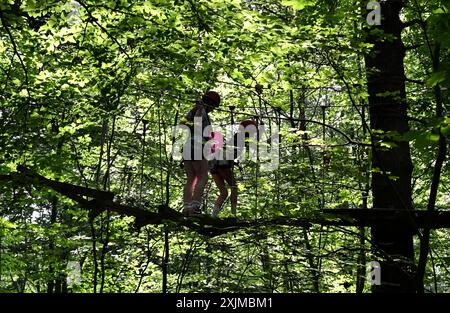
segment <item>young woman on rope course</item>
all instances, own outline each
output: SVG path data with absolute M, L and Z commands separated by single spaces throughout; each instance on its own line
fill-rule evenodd
M 183 197 L 184 205 L 183 214 L 188 215 L 186 216 L 201 214 L 202 198 L 203 192 L 208 180 L 208 162 L 203 152 L 205 143 L 210 140 L 210 136 L 205 134 L 205 130 L 211 127 L 210 119 L 208 114 L 220 105 L 220 95 L 214 91 L 208 91 L 202 97 L 202 99 L 197 101 L 195 107 L 188 112 L 182 124 L 188 126 L 190 130 L 190 137 L 184 146 L 183 153 L 184 168 L 187 175 L 187 180 L 184 189 Z
M 238 195 L 238 190 L 236 181 L 233 170 L 235 163 L 234 159 L 238 158 L 238 134 L 243 131 L 246 139 L 250 135 L 245 132 L 245 128 L 250 125 L 254 125 L 257 130 L 257 125 L 255 121 L 251 120 L 245 120 L 240 123 L 239 130 L 233 137 L 225 148 L 233 149 L 233 157 L 235 158 L 231 160 L 227 159 L 222 160 L 214 159 L 210 160 L 209 163 L 210 172 L 216 185 L 219 190 L 219 194 L 215 201 L 212 213 L 212 217 L 217 217 L 222 208 L 223 205 L 228 196 L 228 189 L 226 185 L 227 183 L 231 190 L 230 200 L 231 204 L 231 211 L 234 216 L 236 216 L 236 212 Z M 217 154 L 218 150 L 223 148 L 223 138 L 220 132 L 212 132 L 212 139 L 217 143 L 212 145 L 212 154 Z

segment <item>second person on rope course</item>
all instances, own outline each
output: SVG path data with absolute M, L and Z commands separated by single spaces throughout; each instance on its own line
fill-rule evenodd
M 234 134 L 234 135 L 224 148 L 223 143 L 223 136 L 218 132 L 212 132 L 212 137 L 217 143 L 217 148 L 213 145 L 212 154 L 216 157 L 209 161 L 210 172 L 219 191 L 219 194 L 215 201 L 212 213 L 212 217 L 218 217 L 219 212 L 222 210 L 224 202 L 225 202 L 228 196 L 228 189 L 226 185 L 230 186 L 231 192 L 230 198 L 231 206 L 231 212 L 235 217 L 237 212 L 236 212 L 238 196 L 238 188 L 234 173 L 235 159 L 238 159 L 241 155 L 243 151 L 243 145 L 246 143 L 239 143 L 238 137 L 241 133 L 243 139 L 248 139 L 253 136 L 245 130 L 247 126 L 252 125 L 255 127 L 254 131 L 257 132 L 257 125 L 256 121 L 250 120 L 244 120 L 239 125 L 238 132 Z M 233 159 L 217 159 L 218 149 L 228 150 L 232 150 Z

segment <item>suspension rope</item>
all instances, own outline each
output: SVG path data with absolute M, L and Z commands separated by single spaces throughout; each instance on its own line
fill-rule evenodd
M 167 293 L 167 284 L 168 266 L 170 254 L 170 250 L 169 233 L 167 226 L 168 225 L 164 225 L 164 232 L 163 230 L 164 238 L 164 244 L 162 258 L 162 293 Z M 160 179 L 160 203 L 162 204 L 164 201 L 164 196 L 163 173 L 162 148 L 162 142 L 161 119 L 161 100 L 158 96 L 157 114 L 158 118 L 158 131 L 159 153 L 159 161 L 160 167 L 159 165 Z M 167 192 L 166 198 L 169 198 L 168 192 L 170 190 L 166 189 L 166 194 Z M 169 176 L 169 173 L 166 175 Z
M 321 121 L 317 121 L 309 119 L 304 119 L 284 117 L 280 116 L 278 119 L 287 121 L 304 122 L 312 123 L 324 126 L 325 127 L 331 129 L 336 132 L 340 134 L 346 139 L 348 144 L 355 145 L 371 146 L 371 145 L 360 142 L 353 140 L 350 136 L 346 134 L 342 131 L 335 127 L 327 124 L 322 123 Z M 252 113 L 237 111 L 233 112 L 239 115 L 243 115 L 250 116 L 254 118 L 256 117 L 261 120 L 264 119 L 269 119 L 277 120 L 277 117 L 277 116 L 260 115 L 256 115 Z M 218 108 L 214 110 L 225 112 L 229 112 L 229 110 Z
M 158 114 L 158 131 L 159 151 L 159 161 L 160 167 L 159 165 L 160 175 L 160 201 L 161 205 L 164 201 L 164 197 L 163 172 L 162 149 L 162 141 L 161 120 L 161 114 L 160 112 L 161 108 L 160 103 L 160 99 L 158 99 L 157 116 Z
M 184 277 L 192 260 L 197 247 L 197 243 L 196 241 L 198 233 L 194 233 L 190 246 L 182 262 L 181 270 L 177 278 L 177 282 L 176 293 L 179 293 L 181 289 Z
M 168 226 L 165 224 L 164 231 L 164 244 L 162 268 L 163 273 L 162 282 L 162 293 L 168 293 L 167 281 L 167 277 L 169 269 L 169 260 L 170 256 L 169 251 L 170 247 Z M 170 178 L 172 170 L 173 151 L 174 147 L 174 143 L 176 139 L 174 131 L 172 134 L 172 152 L 169 157 L 168 167 L 167 171 L 165 188 L 166 190 L 166 195 L 165 204 L 168 208 L 170 200 Z M 158 101 L 158 119 L 159 135 L 160 157 L 160 167 L 161 183 L 163 178 L 162 155 L 162 140 L 161 131 L 160 98 Z M 174 129 L 178 123 L 179 111 L 179 106 L 177 109 L 174 121 Z M 163 203 L 163 198 L 161 198 L 161 203 Z M 161 194 L 164 192 L 161 190 Z
M 259 218 L 258 217 L 257 214 L 259 210 L 258 209 L 258 205 L 259 205 L 258 201 L 259 193 L 258 187 L 259 183 L 259 172 L 260 162 L 259 147 L 260 135 L 258 130 L 256 133 L 256 141 L 257 145 L 256 154 L 255 175 L 255 219 Z M 259 111 L 261 112 L 262 110 L 262 97 L 260 92 L 258 92 Z M 259 125 L 258 115 L 253 117 L 257 120 L 257 125 Z
M 230 108 L 230 117 L 231 125 L 234 125 L 235 123 L 234 117 L 234 113 L 235 107 L 233 106 L 228 107 Z M 233 158 L 235 157 L 235 153 L 233 151 Z M 239 160 L 236 160 L 236 163 L 239 164 Z M 233 143 L 233 147 L 235 145 L 234 141 Z
M 169 191 L 170 187 L 170 177 L 172 173 L 172 164 L 175 146 L 176 137 L 175 134 L 175 127 L 177 126 L 179 117 L 179 105 L 176 110 L 176 112 L 173 125 L 173 130 L 171 140 L 171 147 L 172 147 L 170 156 L 169 157 L 169 166 L 167 171 L 166 182 L 166 199 L 165 203 L 167 207 L 169 205 L 170 197 Z
M 304 122 L 318 124 L 330 129 L 342 135 L 347 141 L 349 145 L 355 145 L 370 146 L 370 145 L 360 142 L 354 140 L 350 138 L 350 136 L 346 134 L 342 131 L 337 128 L 327 124 L 324 125 L 323 122 L 309 119 L 304 119 L 294 118 L 283 116 L 281 116 L 281 111 L 279 111 L 280 115 L 278 116 L 264 115 L 260 115 L 262 114 L 256 115 L 261 119 L 269 119 L 290 121 L 297 122 Z M 215 111 L 224 112 L 231 114 L 232 109 L 233 111 L 233 115 L 241 115 L 253 117 L 255 116 L 255 114 L 242 111 L 236 111 L 234 106 L 230 106 L 228 109 L 220 108 L 216 108 Z M 119 114 L 117 115 L 125 118 L 134 119 L 134 117 Z M 157 124 L 157 122 L 148 121 L 148 123 L 153 124 Z M 183 98 L 177 97 L 172 97 L 177 99 L 181 99 Z M 335 106 L 327 106 L 330 107 L 337 107 Z M 178 108 L 177 113 L 178 115 Z
M 146 142 L 146 133 L 148 121 L 145 119 L 142 120 L 143 124 L 143 135 L 142 146 L 141 163 L 140 184 L 139 197 L 139 201 L 142 202 L 143 183 L 144 169 L 145 150 Z

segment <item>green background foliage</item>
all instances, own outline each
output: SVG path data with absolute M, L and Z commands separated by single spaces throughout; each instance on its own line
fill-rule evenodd
M 215 127 L 231 123 L 230 107 L 235 107 L 235 122 L 257 115 L 267 128 L 280 128 L 280 167 L 274 171 L 262 172 L 259 162 L 243 161 L 243 173 L 236 172 L 239 186 L 238 217 L 247 220 L 277 217 L 317 217 L 324 208 L 371 208 L 370 187 L 371 159 L 365 69 L 363 55 L 370 47 L 365 41 L 365 2 L 302 0 L 289 1 L 229 0 L 81 1 L 9 0 L 0 2 L 1 21 L 0 40 L 0 174 L 13 173 L 19 164 L 24 164 L 47 178 L 114 192 L 119 202 L 153 211 L 167 199 L 170 207 L 181 211 L 184 173 L 170 156 L 172 126 L 189 110 L 205 90 L 218 90 L 223 97 L 222 106 L 211 115 Z M 267 226 L 243 230 L 210 239 L 177 225 L 146 226 L 136 233 L 132 219 L 104 212 L 90 224 L 88 213 L 70 200 L 47 189 L 27 188 L 9 181 L 0 181 L 0 292 L 161 292 L 165 231 L 169 236 L 170 247 L 167 288 L 169 292 L 356 292 L 357 281 L 363 281 L 363 292 L 370 292 L 370 284 L 364 283 L 366 262 L 371 261 L 370 232 L 365 228 L 315 225 L 308 229 L 286 226 Z M 404 29 L 402 38 L 406 47 L 405 66 L 411 131 L 404 136 L 412 148 L 414 205 L 417 211 L 426 207 L 439 136 L 448 136 L 450 127 L 449 113 L 450 51 L 449 1 L 432 0 L 426 3 L 409 1 L 401 17 L 405 23 L 417 21 Z M 433 257 L 427 268 L 426 287 L 435 291 L 449 292 L 449 230 L 432 231 L 431 245 Z M 436 207 L 441 210 L 449 209 L 449 166 L 447 161 L 443 168 Z M 441 89 L 447 118 L 435 118 L 433 90 L 436 86 Z M 429 47 L 440 44 L 442 61 L 439 69 L 433 69 Z M 67 285 L 70 261 L 80 265 L 80 280 Z M 210 179 L 205 200 L 209 211 L 218 192 Z M 383 146 L 389 149 L 396 134 L 383 134 Z M 231 216 L 228 201 L 221 216 Z

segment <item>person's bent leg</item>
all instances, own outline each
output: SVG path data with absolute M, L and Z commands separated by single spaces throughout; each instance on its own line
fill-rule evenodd
M 208 179 L 208 162 L 205 158 L 204 160 L 193 161 L 192 165 L 193 165 L 195 175 L 197 180 L 194 189 L 192 199 L 192 203 L 193 207 L 195 206 L 199 209 L 196 211 L 200 211 L 202 197 L 203 195 L 204 189 L 207 183 Z
M 227 188 L 225 184 L 225 181 L 222 175 L 220 170 L 218 170 L 216 174 L 213 174 L 213 178 L 215 183 L 219 190 L 219 195 L 216 200 L 214 206 L 212 214 L 213 217 L 217 217 L 219 213 L 222 208 L 223 204 L 228 196 L 228 192 Z
M 184 213 L 190 213 L 192 200 L 193 196 L 193 192 L 197 179 L 195 175 L 194 167 L 192 163 L 195 161 L 186 161 L 185 159 L 184 163 L 184 167 L 187 177 L 187 179 L 184 188 L 183 195 L 184 209 Z
M 224 174 L 224 177 L 226 181 L 230 187 L 231 191 L 231 195 L 230 199 L 231 205 L 231 211 L 233 215 L 236 215 L 237 202 L 238 198 L 238 191 L 237 182 L 236 182 L 232 168 L 226 169 L 226 170 Z

